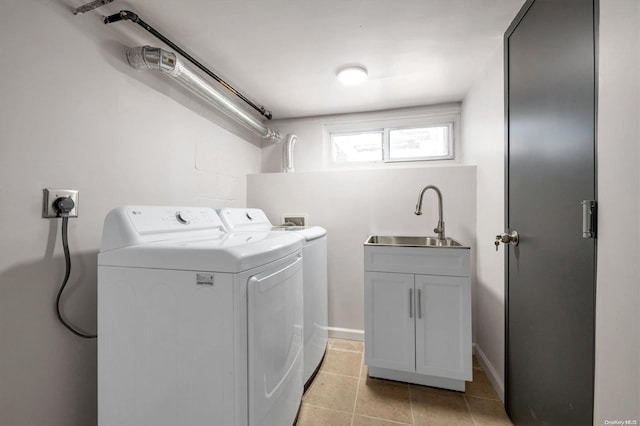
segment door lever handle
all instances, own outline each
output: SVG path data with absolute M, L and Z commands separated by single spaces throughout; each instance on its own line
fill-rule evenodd
M 581 202 L 583 213 L 583 217 L 582 238 L 596 238 L 596 226 L 597 202 L 594 200 L 585 200 Z
M 518 246 L 519 242 L 519 235 L 517 231 L 512 231 L 511 234 L 503 233 L 500 234 L 496 236 L 496 240 L 494 242 L 497 252 L 499 247 L 500 243 L 508 244 L 512 244 L 514 246 Z

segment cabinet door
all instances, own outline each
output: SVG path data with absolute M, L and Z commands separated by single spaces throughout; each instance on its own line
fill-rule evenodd
M 414 323 L 415 309 L 414 276 L 409 274 L 370 272 L 365 272 L 365 363 L 370 366 L 415 372 L 415 327 Z
M 456 277 L 421 275 L 415 275 L 416 301 L 416 372 L 429 375 L 464 380 L 471 380 L 472 367 L 471 350 L 471 326 L 470 279 L 466 277 Z

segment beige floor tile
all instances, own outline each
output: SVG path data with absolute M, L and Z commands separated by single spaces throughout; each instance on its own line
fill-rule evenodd
M 428 392 L 438 394 L 458 396 L 465 396 L 462 392 L 455 391 L 442 388 L 433 387 L 420 385 L 410 384 L 410 390 L 411 394 L 415 393 L 424 392 Z
M 367 378 L 360 381 L 356 406 L 355 413 L 360 415 L 395 421 L 395 422 L 408 423 L 412 422 L 408 385 Z
M 351 351 L 356 352 L 363 352 L 364 348 L 364 342 L 360 341 L 349 340 L 330 338 L 328 341 L 328 349 L 337 350 Z
M 367 378 L 368 374 L 368 366 L 363 362 L 361 369 L 360 377 L 363 378 Z
M 469 396 L 474 396 L 492 399 L 499 400 L 499 398 L 494 389 L 491 383 L 483 370 L 473 369 L 473 382 L 466 382 L 465 390 L 465 394 Z
M 303 402 L 309 404 L 324 408 L 340 411 L 353 412 L 359 379 L 356 377 L 349 377 L 320 371 L 303 397 Z
M 326 352 L 324 361 L 321 367 L 321 371 L 357 377 L 359 377 L 362 363 L 362 353 L 358 352 L 350 352 L 335 350 L 327 350 Z
M 468 405 L 472 416 L 478 426 L 494 426 L 513 425 L 506 413 L 503 405 L 501 401 L 465 396 Z
M 410 425 L 407 423 L 403 423 L 395 422 L 388 420 L 370 417 L 358 415 L 355 415 L 352 424 L 355 426 L 383 426 L 406 425 Z
M 440 425 L 464 425 L 473 426 L 474 422 L 468 409 L 462 394 L 445 391 L 439 391 L 429 388 L 415 386 L 411 386 L 410 390 L 411 394 L 411 403 L 413 412 L 414 424 L 419 425 L 439 426 Z
M 347 426 L 351 425 L 352 419 L 352 413 L 348 412 L 342 412 L 318 407 L 303 403 L 301 407 L 296 426 L 316 426 L 333 425 L 338 426 L 342 425 Z
M 405 425 L 475 425 L 511 425 L 500 401 L 474 355 L 473 361 L 474 381 L 466 383 L 466 394 L 437 388 L 408 384 L 381 379 L 368 378 L 368 368 L 364 363 L 364 346 L 362 342 L 334 339 L 329 339 L 326 355 L 320 371 L 304 396 L 297 425 L 365 425 L 380 426 Z

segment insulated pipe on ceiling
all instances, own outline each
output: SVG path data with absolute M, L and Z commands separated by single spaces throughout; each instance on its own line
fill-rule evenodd
M 192 68 L 187 64 L 178 59 L 174 53 L 159 48 L 148 46 L 140 46 L 127 49 L 126 56 L 130 65 L 137 70 L 158 70 L 171 77 L 181 85 L 212 105 L 228 116 L 266 140 L 279 142 L 283 139 L 279 132 L 268 127 L 239 107 L 205 80 Z
M 140 26 L 177 52 L 183 57 L 209 76 L 218 82 L 232 93 L 237 96 L 269 120 L 272 118 L 272 114 L 263 107 L 257 105 L 235 89 L 222 79 L 166 37 L 161 33 L 144 21 L 135 13 L 127 10 L 123 10 L 118 13 L 104 17 L 104 23 L 108 24 L 124 20 L 130 20 Z M 113 0 L 103 0 L 109 2 Z

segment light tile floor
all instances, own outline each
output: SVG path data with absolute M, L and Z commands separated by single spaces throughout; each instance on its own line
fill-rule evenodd
M 317 425 L 468 425 L 472 426 L 489 425 L 512 425 L 502 404 L 482 369 L 474 360 L 473 381 L 466 384 L 466 392 L 462 393 L 434 388 L 386 380 L 369 378 L 363 356 L 364 348 L 363 342 L 336 339 L 329 339 L 327 351 L 321 368 L 313 382 L 304 395 L 297 423 L 298 426 Z

